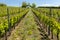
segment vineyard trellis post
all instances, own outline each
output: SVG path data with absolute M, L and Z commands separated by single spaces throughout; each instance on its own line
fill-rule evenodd
M 48 27 L 48 34 L 50 37 L 50 24 Z M 51 8 L 48 9 L 50 9 L 49 12 L 50 15 L 49 15 L 51 18 Z M 49 21 L 49 23 L 50 23 L 50 22 Z
M 51 30 L 51 38 L 53 39 L 54 38 L 53 35 L 53 27 Z M 51 13 L 50 17 L 53 17 L 52 10 L 52 8 L 50 8 L 50 15 Z
M 9 18 L 8 7 L 7 8 L 7 16 L 8 26 L 9 28 Z M 5 36 L 4 40 L 7 40 L 7 32 L 5 28 Z M 9 32 L 9 29 L 8 30 Z
M 8 26 L 9 28 L 9 17 L 8 6 L 7 8 L 7 16 Z M 7 31 L 5 27 L 5 36 L 4 40 L 7 40 Z M 9 29 L 8 30 L 9 32 Z
M 8 19 L 7 17 L 8 21 L 8 26 L 9 36 L 10 34 L 10 20 L 9 9 L 7 7 L 7 13 Z
M 57 29 L 57 40 L 59 40 L 59 29 Z

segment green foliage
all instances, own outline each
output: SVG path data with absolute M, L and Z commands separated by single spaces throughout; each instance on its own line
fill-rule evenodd
M 25 2 L 22 3 L 22 8 L 26 8 L 27 7 L 27 3 Z
M 7 31 L 9 29 L 8 24 L 8 18 L 0 17 L 0 36 L 2 36 L 6 33 L 4 32 Z M 21 16 L 22 18 L 24 14 L 25 15 L 28 11 L 30 9 L 24 9 L 26 10 L 22 12 L 17 14 L 13 15 L 10 16 L 10 24 L 11 22 L 10 27 L 14 26 L 12 25 L 15 24 L 17 21 L 17 17 L 19 21 L 20 18 L 21 20 Z
M 0 6 L 8 6 L 6 4 L 0 3 Z
M 30 3 L 23 2 L 22 4 L 22 8 L 33 7 L 31 8 L 36 8 L 36 4 L 34 3 L 33 2 L 31 6 Z
M 5 6 L 0 6 L 0 17 L 7 15 L 7 7 Z
M 34 3 L 32 3 L 31 7 L 34 8 L 36 7 L 36 4 Z
M 0 17 L 8 16 L 7 15 L 8 12 L 10 14 L 8 15 L 13 15 L 23 11 L 25 8 L 13 7 L 1 6 L 0 7 Z M 8 11 L 7 9 L 8 7 Z
M 38 8 L 38 10 L 41 14 L 42 13 L 47 16 L 54 18 L 59 22 L 60 16 L 60 9 L 56 8 L 51 8 L 51 11 L 50 8 Z
M 49 25 L 52 31 L 52 28 L 54 31 L 54 29 L 58 30 L 59 29 L 60 31 L 60 23 L 58 22 L 53 18 L 51 18 L 45 15 L 40 13 L 41 12 L 36 11 L 36 9 L 32 9 L 33 11 L 43 23 L 46 24 L 47 27 Z M 55 31 L 55 33 L 56 33 L 56 32 Z

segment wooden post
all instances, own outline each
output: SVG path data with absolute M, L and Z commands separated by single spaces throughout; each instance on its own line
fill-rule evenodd
M 50 26 L 48 26 L 48 35 L 50 35 Z
M 59 29 L 57 29 L 57 40 L 59 40 Z
M 9 36 L 11 34 L 10 31 L 11 27 L 10 26 L 10 20 L 9 9 L 7 7 L 7 11 L 8 21 L 8 26 Z
M 51 39 L 53 39 L 53 28 L 51 31 Z
M 7 31 L 5 29 L 5 40 L 7 40 Z
M 48 27 L 48 35 L 50 35 L 50 24 Z M 49 8 L 50 10 L 50 16 L 49 16 L 51 19 L 51 8 Z

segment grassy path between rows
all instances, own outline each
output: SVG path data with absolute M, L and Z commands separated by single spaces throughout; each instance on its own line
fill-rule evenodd
M 11 36 L 7 39 L 10 40 L 40 40 L 40 33 L 38 29 L 40 27 L 36 24 L 32 11 L 29 11 L 25 17 L 23 18 L 14 31 L 12 31 Z

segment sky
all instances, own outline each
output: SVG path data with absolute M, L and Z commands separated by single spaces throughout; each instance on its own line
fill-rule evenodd
M 0 3 L 3 3 L 8 5 L 9 6 L 21 6 L 22 2 L 26 2 L 31 4 L 34 3 L 38 6 L 60 6 L 60 0 L 0 0 Z

